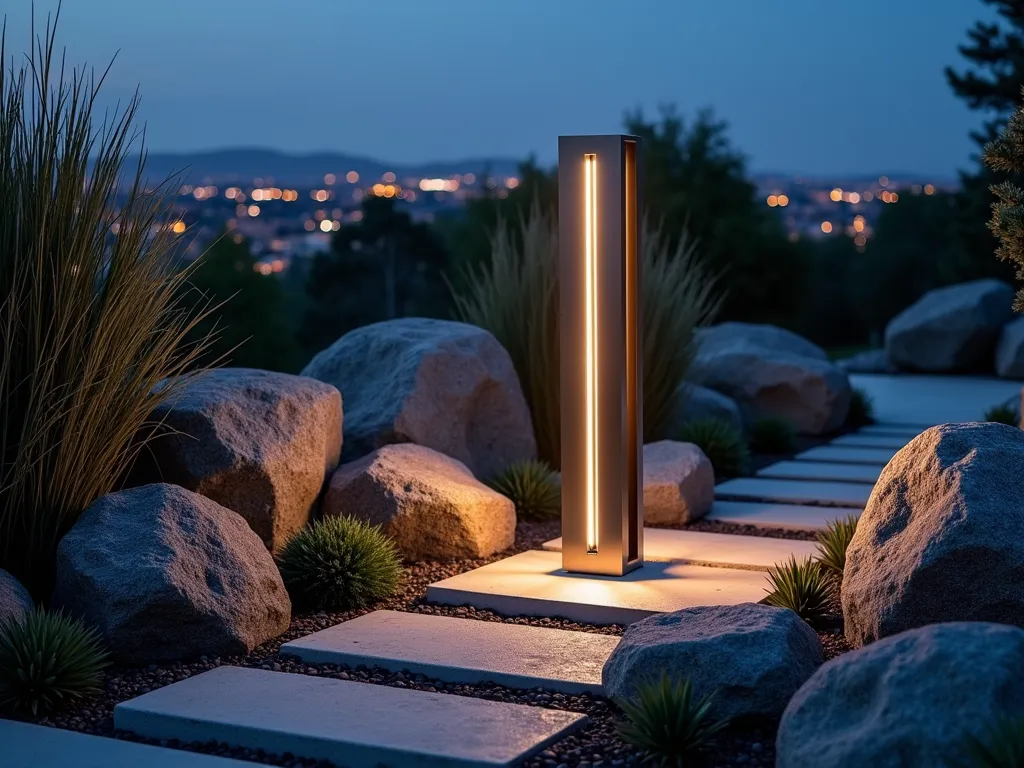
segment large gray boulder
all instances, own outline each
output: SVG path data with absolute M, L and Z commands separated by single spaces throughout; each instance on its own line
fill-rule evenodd
M 694 444 L 667 440 L 643 445 L 643 499 L 644 521 L 648 524 L 679 524 L 691 522 L 701 519 L 709 512 L 714 499 L 714 472 L 710 461 L 700 448 Z
M 152 419 L 163 422 L 164 431 L 148 443 L 131 475 L 129 486 L 163 481 L 195 491 L 242 515 L 267 546 L 276 551 L 307 522 L 329 473 L 338 465 L 341 450 L 342 402 L 336 388 L 315 379 L 253 369 L 223 368 L 190 378 L 181 391 L 157 409 Z
M 776 768 L 933 768 L 950 764 L 948 759 L 961 756 L 962 740 L 969 735 L 980 737 L 1003 716 L 1024 716 L 1024 689 L 1019 682 L 1024 663 L 1024 630 L 989 623 L 952 623 L 934 625 L 906 632 L 840 656 L 823 665 L 795 695 L 784 712 L 777 735 Z
M 922 371 L 941 372 L 980 368 L 991 369 L 993 351 L 1002 327 L 1012 319 L 1013 288 L 1004 282 L 993 279 L 984 279 L 931 290 L 892 320 L 885 329 L 884 344 L 888 359 L 899 368 Z
M 698 349 L 691 370 L 691 380 L 725 394 L 738 403 L 748 424 L 759 418 L 769 416 L 787 419 L 802 434 L 824 434 L 839 428 L 845 422 L 852 391 L 847 373 L 828 361 L 823 351 L 795 334 L 772 326 L 729 323 L 700 331 Z
M 0 569 L 0 627 L 11 621 L 19 621 L 28 613 L 34 610 L 34 604 L 27 590 L 7 571 Z
M 995 360 L 995 367 L 997 375 L 1004 378 L 1017 379 L 1024 379 L 1024 317 L 1018 317 L 1006 324 L 1000 334 L 996 349 Z
M 663 672 L 676 679 L 690 679 L 697 699 L 714 693 L 711 713 L 714 717 L 777 716 L 782 712 L 790 698 L 822 663 L 820 642 L 815 632 L 791 610 L 759 604 L 748 603 L 730 606 L 697 607 L 653 616 L 631 624 L 606 663 L 602 675 L 603 689 L 608 697 L 634 700 L 638 684 L 659 681 Z
M 721 348 L 738 344 L 825 361 L 829 359 L 827 354 L 822 348 L 796 333 L 773 325 L 736 322 L 727 322 L 698 330 L 694 334 L 698 346 L 706 346 L 712 348 Z
M 742 413 L 737 403 L 731 398 L 712 389 L 685 381 L 677 390 L 676 405 L 670 418 L 669 426 L 664 433 L 670 436 L 676 435 L 686 422 L 706 419 L 716 419 L 730 424 L 740 431 L 744 429 Z
M 842 588 L 842 599 L 846 636 L 856 646 L 927 624 L 954 621 L 991 621 L 1024 626 L 1024 471 L 1024 430 L 996 423 L 944 424 L 925 431 L 900 450 L 883 470 L 867 504 L 848 549 Z
M 241 516 L 207 498 L 177 486 L 154 484 L 106 495 L 90 505 L 58 546 L 54 602 L 98 629 L 107 648 L 118 662 L 130 664 L 156 663 L 207 655 L 241 655 L 284 632 L 289 627 L 291 604 L 275 562 L 265 546 Z
M 350 461 L 385 445 L 406 442 L 427 446 L 462 461 L 481 478 L 498 471 L 512 461 L 535 457 L 536 445 L 529 411 L 509 355 L 490 332 L 468 324 L 423 318 L 407 318 L 371 324 L 351 331 L 312 359 L 302 374 L 333 384 L 343 393 L 346 407 L 344 461 Z
M 419 560 L 486 557 L 511 547 L 515 539 L 516 515 L 513 502 L 479 482 L 462 462 L 423 446 L 407 443 L 386 446 L 358 460 L 341 466 L 332 476 L 323 502 L 323 514 L 355 517 L 379 526 L 391 537 L 408 560 Z

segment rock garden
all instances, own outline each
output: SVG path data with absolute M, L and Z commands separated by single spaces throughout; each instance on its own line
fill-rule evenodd
M 66 749 L 100 764 L 200 765 L 200 754 L 222 758 L 209 766 L 527 765 L 531 768 L 606 768 L 639 764 L 840 768 L 1019 767 L 1024 753 L 1024 489 L 1024 431 L 984 413 L 995 403 L 964 374 L 966 395 L 935 399 L 918 422 L 875 413 L 872 400 L 880 390 L 920 406 L 916 373 L 998 373 L 1000 393 L 1017 392 L 1024 369 L 1024 331 L 1012 315 L 1010 286 L 985 280 L 929 293 L 890 323 L 884 351 L 838 365 L 812 341 L 774 325 L 718 321 L 714 284 L 690 252 L 676 251 L 653 230 L 645 240 L 642 328 L 644 405 L 642 499 L 646 565 L 620 578 L 568 575 L 561 569 L 557 312 L 550 298 L 557 267 L 557 230 L 535 212 L 523 225 L 519 270 L 503 271 L 500 254 L 456 300 L 458 319 L 406 317 L 354 328 L 315 355 L 298 376 L 211 362 L 206 340 L 180 302 L 189 274 L 165 268 L 172 246 L 140 182 L 116 216 L 108 207 L 124 169 L 130 118 L 95 145 L 81 138 L 59 153 L 60 100 L 36 125 L 0 120 L 0 138 L 24 173 L 0 175 L 0 200 L 28 200 L 14 225 L 0 219 L 0 245 L 24 257 L 23 265 L 0 272 L 5 356 L 0 371 L 4 458 L 0 508 L 0 752 L 73 732 L 91 737 Z M 48 226 L 48 210 L 66 201 L 69 226 Z M 26 114 L 33 97 L 16 88 L 7 95 Z M 75 85 L 60 81 L 56 92 L 77 99 Z

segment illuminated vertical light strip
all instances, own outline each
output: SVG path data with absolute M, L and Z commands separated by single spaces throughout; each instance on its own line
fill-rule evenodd
M 585 209 L 586 355 L 586 407 L 587 551 L 592 554 L 598 552 L 598 431 L 597 406 L 597 356 L 598 352 L 597 337 L 597 270 L 597 229 L 596 154 L 585 154 Z

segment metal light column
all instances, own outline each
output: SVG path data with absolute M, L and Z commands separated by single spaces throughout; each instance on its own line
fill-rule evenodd
M 640 219 L 642 212 L 639 177 L 639 139 L 630 135 L 560 137 L 558 150 L 562 516 L 563 567 L 567 571 L 618 576 L 643 565 L 642 452 L 642 358 L 640 326 Z

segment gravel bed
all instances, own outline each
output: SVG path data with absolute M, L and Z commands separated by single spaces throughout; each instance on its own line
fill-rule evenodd
M 430 606 L 422 602 L 428 584 L 509 556 L 508 552 L 483 560 L 408 564 L 400 590 L 389 600 L 370 609 L 340 613 L 319 613 L 294 617 L 287 633 L 242 657 L 202 657 L 198 660 L 145 667 L 113 667 L 106 672 L 102 694 L 59 714 L 36 720 L 39 724 L 252 761 L 258 763 L 299 768 L 322 768 L 330 763 L 231 747 L 215 743 L 190 744 L 141 738 L 114 730 L 112 717 L 115 704 L 225 664 L 329 677 L 587 713 L 590 723 L 525 763 L 528 768 L 601 768 L 639 764 L 645 756 L 618 738 L 614 724 L 619 715 L 616 706 L 599 696 L 563 694 L 542 689 L 520 690 L 489 684 L 468 685 L 444 683 L 417 675 L 374 669 L 305 664 L 292 657 L 279 656 L 279 647 L 284 643 L 375 610 L 390 609 L 482 620 L 550 627 L 621 636 L 623 626 L 591 626 L 563 620 L 522 617 L 504 617 L 470 607 Z M 723 731 L 697 766 L 773 766 L 775 722 L 739 724 Z M 559 535 L 559 521 L 519 524 L 514 552 L 540 548 L 540 544 Z M 849 650 L 834 616 L 820 634 L 826 660 Z M 739 526 L 714 526 L 701 522 L 690 528 L 754 535 L 770 535 L 766 531 Z M 799 532 L 785 531 L 785 538 L 807 538 Z

